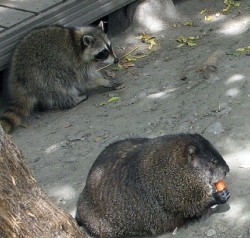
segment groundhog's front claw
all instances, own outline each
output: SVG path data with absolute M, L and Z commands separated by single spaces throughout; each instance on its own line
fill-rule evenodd
M 228 190 L 226 189 L 222 189 L 224 190 L 214 193 L 214 196 L 217 204 L 223 204 L 227 202 L 230 197 L 230 194 Z

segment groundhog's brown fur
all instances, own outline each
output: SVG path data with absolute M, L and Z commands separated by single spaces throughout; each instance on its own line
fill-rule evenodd
M 224 178 L 229 169 L 223 158 L 209 142 L 201 136 L 196 134 L 178 134 L 149 139 L 144 138 L 138 139 L 128 139 L 117 142 L 107 147 L 99 156 L 93 165 L 89 173 L 86 184 L 78 202 L 76 219 L 79 225 L 85 226 L 91 233 L 100 237 L 118 237 L 149 234 L 153 233 L 158 234 L 167 231 L 171 231 L 180 226 L 189 218 L 199 216 L 205 211 L 213 205 L 225 203 L 230 196 L 228 191 L 218 192 L 213 192 L 213 184 L 218 181 Z

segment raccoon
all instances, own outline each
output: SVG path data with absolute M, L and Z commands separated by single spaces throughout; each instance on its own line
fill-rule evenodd
M 103 78 L 96 68 L 98 62 L 111 63 L 118 63 L 118 59 L 114 53 L 110 42 L 103 30 L 98 27 L 86 26 L 88 27 L 70 28 L 56 25 L 54 26 L 45 26 L 33 30 L 23 38 L 15 50 L 10 65 L 10 73 L 7 82 L 8 95 L 10 99 L 6 111 L 0 118 L 0 122 L 4 130 L 9 134 L 26 117 L 37 107 L 41 109 L 57 108 L 64 109 L 68 109 L 73 107 L 87 99 L 86 89 L 92 82 L 97 86 L 109 87 L 114 89 L 118 88 L 121 84 Z

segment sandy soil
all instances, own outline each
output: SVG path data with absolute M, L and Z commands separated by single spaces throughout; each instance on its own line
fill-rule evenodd
M 249 79 L 250 71 L 249 62 L 250 52 L 243 52 L 239 57 L 235 53 L 235 49 L 249 46 L 250 32 L 250 4 L 248 0 L 240 0 L 240 7 L 232 7 L 226 15 L 214 15 L 226 7 L 222 0 L 193 0 L 180 2 L 175 6 L 180 15 L 179 21 L 173 21 L 166 25 L 166 30 L 147 34 L 155 36 L 158 44 L 148 51 L 146 44 L 137 39 L 138 33 L 130 31 L 113 39 L 114 48 L 120 56 L 139 45 L 142 47 L 132 54 L 148 54 L 145 58 L 134 61 L 134 67 L 124 70 L 112 72 L 112 67 L 108 68 L 110 77 L 114 72 L 116 78 L 125 83 L 125 88 L 114 91 L 103 89 L 92 91 L 88 100 L 73 109 L 65 111 L 52 111 L 41 113 L 38 118 L 36 114 L 28 118 L 28 128 L 18 128 L 12 135 L 15 142 L 20 146 L 38 181 L 54 202 L 68 212 L 74 214 L 77 198 L 84 186 L 88 172 L 93 162 L 101 151 L 109 144 L 120 139 L 131 137 L 153 137 L 165 134 L 184 132 L 199 133 L 211 141 L 223 155 L 231 169 L 226 181 L 231 194 L 228 204 L 213 209 L 210 214 L 195 222 L 177 230 L 175 237 L 237 237 L 241 238 L 250 237 L 250 126 L 249 122 L 250 112 L 250 88 Z M 177 47 L 180 43 L 175 40 L 179 36 L 199 36 L 195 47 L 187 46 Z M 108 99 L 114 96 L 120 97 L 120 101 L 108 103 Z M 188 19 L 192 20 L 193 26 L 183 26 Z M 211 21 L 204 20 L 205 16 L 213 16 Z M 210 11 L 200 15 L 201 9 L 206 9 Z M 160 237 L 172 237 L 171 232 Z

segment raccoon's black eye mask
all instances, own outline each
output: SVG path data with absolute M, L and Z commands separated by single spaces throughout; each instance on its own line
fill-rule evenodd
M 94 57 L 99 60 L 103 60 L 107 59 L 109 55 L 109 51 L 106 49 L 105 49 L 99 53 Z

